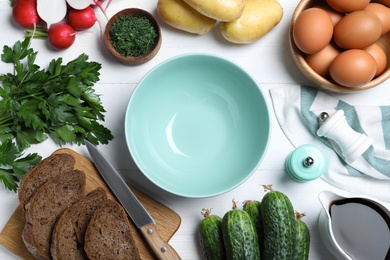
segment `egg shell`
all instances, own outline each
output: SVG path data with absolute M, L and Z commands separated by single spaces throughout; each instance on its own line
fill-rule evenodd
M 370 0 L 326 0 L 327 4 L 335 10 L 342 13 L 349 13 L 355 11 L 364 9 L 370 2 Z
M 359 10 L 348 14 L 344 17 L 335 25 L 333 38 L 337 45 L 345 49 L 352 49 L 357 48 L 361 49 L 369 46 L 376 42 L 380 38 L 382 31 L 382 23 L 378 16 L 372 12 L 363 10 Z
M 367 52 L 363 50 L 359 49 L 351 49 L 342 52 L 336 57 L 334 59 L 330 65 L 329 70 L 330 75 L 335 82 L 346 87 L 354 88 L 362 86 L 367 83 L 371 81 L 374 77 L 376 73 L 377 67 L 375 59 Z
M 339 49 L 334 43 L 329 43 L 325 48 L 318 52 L 313 54 L 304 55 L 304 58 L 307 63 L 310 67 L 312 69 L 318 74 L 323 77 L 329 79 L 330 77 L 329 71 L 329 67 L 331 63 L 336 56 L 341 53 L 340 47 Z
M 381 21 L 382 23 L 382 30 L 381 37 L 390 31 L 390 8 L 382 4 L 376 3 L 371 3 L 367 5 L 364 10 L 369 11 L 370 11 L 376 14 Z
M 295 22 L 293 29 L 293 37 L 294 41 L 298 48 L 303 52 L 307 54 L 312 54 L 317 52 L 321 50 L 326 46 L 327 46 L 332 38 L 333 32 L 333 23 L 328 13 L 322 9 L 313 7 L 305 10 L 298 16 Z
M 375 77 L 380 75 L 385 69 L 387 64 L 387 57 L 385 51 L 376 43 L 374 43 L 374 44 L 364 49 L 366 51 L 375 59 L 377 66 L 377 70 L 375 76 Z
M 323 4 L 319 5 L 315 5 L 312 7 L 316 7 L 322 9 L 328 13 L 331 18 L 333 25 L 335 25 L 346 15 L 343 13 L 341 13 L 335 10 L 325 3 Z

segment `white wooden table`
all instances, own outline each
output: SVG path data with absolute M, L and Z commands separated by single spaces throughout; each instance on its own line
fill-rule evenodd
M 202 36 L 193 35 L 173 29 L 165 24 L 156 13 L 157 0 L 134 0 L 130 1 L 114 0 L 106 13 L 109 17 L 121 9 L 131 7 L 143 8 L 155 14 L 161 26 L 163 37 L 161 50 L 154 59 L 145 64 L 134 67 L 125 66 L 117 62 L 109 53 L 101 40 L 97 23 L 88 33 L 79 34 L 74 45 L 66 51 L 52 51 L 44 40 L 33 40 L 32 47 L 39 52 L 36 63 L 45 67 L 52 58 L 64 57 L 64 63 L 75 58 L 82 53 L 88 54 L 91 60 L 102 63 L 101 77 L 95 91 L 101 95 L 103 104 L 107 111 L 105 124 L 116 137 L 109 145 L 99 147 L 125 178 L 146 193 L 152 196 L 178 213 L 182 220 L 181 226 L 170 242 L 183 259 L 201 259 L 202 255 L 198 244 L 196 232 L 198 224 L 202 217 L 200 213 L 202 208 L 213 208 L 213 213 L 221 216 L 231 208 L 231 202 L 233 198 L 240 203 L 247 199 L 261 199 L 264 194 L 261 184 L 273 184 L 276 188 L 289 196 L 296 210 L 306 212 L 304 220 L 309 226 L 311 234 L 310 260 L 333 259 L 332 255 L 325 249 L 318 232 L 317 220 L 321 207 L 317 197 L 319 192 L 326 189 L 337 191 L 334 187 L 319 179 L 306 183 L 298 183 L 289 178 L 284 169 L 285 159 L 294 149 L 281 130 L 273 113 L 268 89 L 284 84 L 309 83 L 296 67 L 291 57 L 288 45 L 288 28 L 291 17 L 298 0 L 279 0 L 284 9 L 283 19 L 277 27 L 259 41 L 250 45 L 233 45 L 224 40 L 216 27 L 212 32 Z M 177 55 L 188 53 L 209 53 L 221 56 L 236 63 L 252 75 L 267 95 L 272 115 L 272 134 L 268 151 L 257 171 L 243 184 L 230 192 L 216 197 L 201 199 L 182 198 L 168 193 L 157 188 L 138 171 L 132 160 L 125 143 L 123 120 L 126 107 L 131 94 L 139 81 L 148 71 L 161 62 Z M 390 80 L 378 87 L 356 94 L 332 94 L 337 97 L 354 105 L 390 105 Z M 0 47 L 7 45 L 11 46 L 18 40 L 22 40 L 25 32 L 12 23 L 10 0 L 0 0 Z M 0 186 L 0 229 L 2 229 L 18 204 L 17 195 Z M 37 152 L 45 158 L 58 148 L 50 139 L 41 144 L 30 147 L 27 152 Z M 7 251 L 4 247 L 0 246 L 0 259 L 17 259 L 17 257 Z M 88 157 L 86 147 L 67 146 L 84 155 Z M 11 66 L 0 63 L 0 73 L 11 72 Z M 106 22 L 101 18 L 103 27 Z

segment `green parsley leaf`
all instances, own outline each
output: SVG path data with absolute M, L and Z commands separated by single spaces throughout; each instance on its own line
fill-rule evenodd
M 7 140 L 0 144 L 0 182 L 3 182 L 6 188 L 13 191 L 17 192 L 18 183 L 25 173 L 35 165 L 41 160 L 41 156 L 35 153 L 33 154 L 29 154 L 24 157 L 15 144 L 11 140 Z
M 30 167 L 33 163 L 37 162 L 38 155 L 31 155 L 21 158 L 21 152 L 29 146 L 43 142 L 50 136 L 58 145 L 69 144 L 84 144 L 85 138 L 95 144 L 101 143 L 106 144 L 114 138 L 110 130 L 103 126 L 99 121 L 104 121 L 104 114 L 105 110 L 100 99 L 93 87 L 99 80 L 101 64 L 89 60 L 87 55 L 83 54 L 66 64 L 59 58 L 51 60 L 47 69 L 40 68 L 35 62 L 38 54 L 30 46 L 30 39 L 26 38 L 23 42 L 17 41 L 12 47 L 4 46 L 1 58 L 3 62 L 13 64 L 13 73 L 0 74 L 0 148 L 0 165 L 7 166 L 0 168 L 0 179 L 5 185 L 7 189 L 15 190 L 15 185 Z

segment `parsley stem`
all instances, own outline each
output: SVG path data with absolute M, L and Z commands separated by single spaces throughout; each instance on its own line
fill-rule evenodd
M 11 126 L 12 126 L 13 123 L 10 116 L 6 115 L 1 115 L 0 118 L 0 128 Z

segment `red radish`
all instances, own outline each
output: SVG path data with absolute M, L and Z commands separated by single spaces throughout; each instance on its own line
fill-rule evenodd
M 17 0 L 19 1 L 15 1 L 15 4 L 12 10 L 12 14 L 15 21 L 18 25 L 24 28 L 32 28 L 36 26 L 36 25 L 40 20 L 40 18 L 37 12 L 36 4 L 36 0 Z
M 96 0 L 67 0 L 68 5 L 74 9 L 80 10 L 84 9 L 89 6 L 94 5 L 98 6 L 99 8 L 108 20 L 107 14 L 106 16 L 105 10 L 102 5 L 100 1 Z M 111 1 L 112 0 L 108 1 L 111 2 Z
M 69 25 L 75 29 L 76 30 L 85 30 L 90 28 L 95 24 L 97 20 L 94 9 L 90 6 L 86 8 L 81 10 L 78 10 L 71 8 L 68 11 L 68 19 Z
M 69 25 L 65 23 L 59 23 L 51 25 L 48 31 L 48 39 L 50 44 L 55 48 L 61 50 L 65 49 L 69 47 L 74 43 L 75 39 L 75 32 L 73 28 Z

